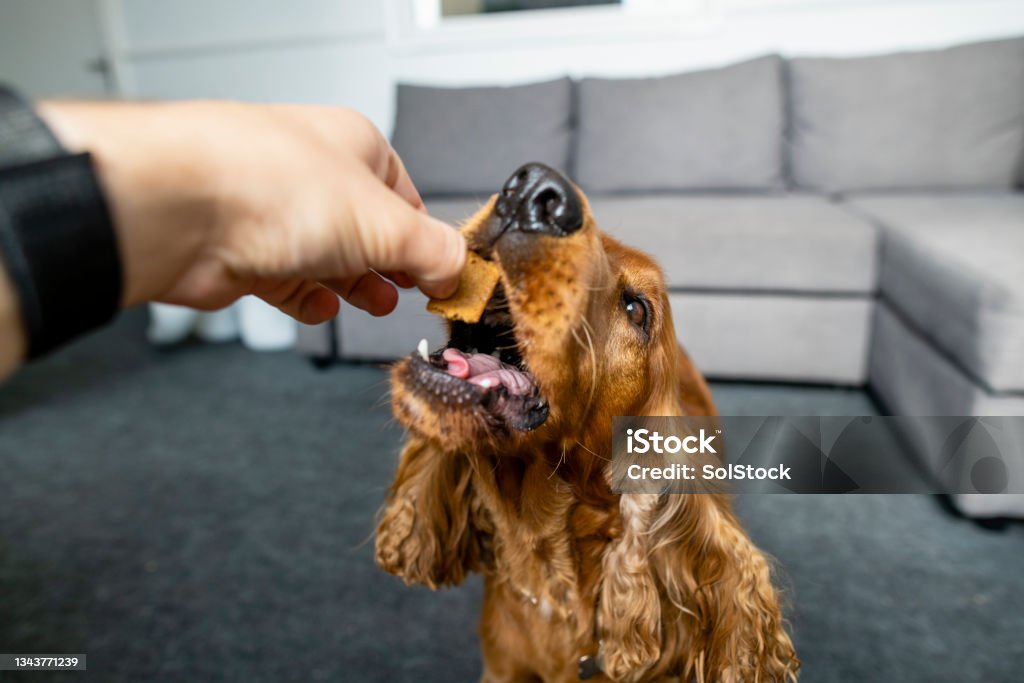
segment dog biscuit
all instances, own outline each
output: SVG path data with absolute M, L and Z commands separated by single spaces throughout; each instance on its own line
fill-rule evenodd
M 466 265 L 461 274 L 456 292 L 447 299 L 430 299 L 427 305 L 427 310 L 451 320 L 457 320 L 472 324 L 480 320 L 500 278 L 500 269 L 498 265 L 482 258 L 473 252 L 468 252 Z

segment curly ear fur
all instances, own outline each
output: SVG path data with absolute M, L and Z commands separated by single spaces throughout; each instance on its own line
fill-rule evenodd
M 462 455 L 441 452 L 425 440 L 412 436 L 403 450 L 395 479 L 390 488 L 386 502 L 380 514 L 376 532 L 376 561 L 381 568 L 400 577 L 408 584 L 421 584 L 435 589 L 441 586 L 459 584 L 467 574 L 477 570 L 485 560 L 486 545 L 489 537 L 480 504 L 472 485 L 472 473 L 468 460 Z
M 709 494 L 664 496 L 650 528 L 651 563 L 665 603 L 662 610 L 675 612 L 672 619 L 664 619 L 664 641 L 674 645 L 666 650 L 684 654 L 685 658 L 673 666 L 684 673 L 683 679 L 712 683 L 776 682 L 795 681 L 799 663 L 782 618 L 779 597 L 772 583 L 771 565 L 767 557 L 754 546 L 735 518 L 724 498 Z
M 771 580 L 771 562 L 749 540 L 723 499 L 711 494 L 665 495 L 623 494 L 620 500 L 624 534 L 605 556 L 605 577 L 598 611 L 604 672 L 613 680 L 626 683 L 654 679 L 661 674 L 682 673 L 680 680 L 714 683 L 782 682 L 795 681 L 800 664 L 784 626 L 779 598 Z
M 598 627 L 603 672 L 614 681 L 637 682 L 650 667 L 658 661 L 661 653 L 661 607 L 655 577 L 648 559 L 649 550 L 647 533 L 658 498 L 656 494 L 622 494 L 619 501 L 623 536 L 610 546 L 603 559 L 603 581 L 598 608 Z

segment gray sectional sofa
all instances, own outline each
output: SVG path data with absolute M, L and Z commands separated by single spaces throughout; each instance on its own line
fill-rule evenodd
M 454 223 L 466 217 L 523 162 L 536 159 L 567 171 L 589 195 L 597 221 L 606 231 L 654 254 L 665 268 L 680 338 L 708 377 L 869 385 L 892 414 L 1024 415 L 1024 194 L 1020 190 L 1024 152 L 1024 38 L 1012 38 L 933 51 L 858 58 L 760 58 L 718 69 L 648 79 L 564 79 L 518 87 L 450 89 L 400 85 L 393 142 L 434 215 Z M 347 306 L 332 327 L 308 328 L 300 333 L 300 347 L 309 354 L 379 361 L 411 352 L 421 335 L 440 342 L 442 332 L 417 293 L 404 293 L 398 314 L 369 324 L 364 314 Z M 957 500 L 965 512 L 978 515 L 1024 514 L 1022 496 L 979 496 Z

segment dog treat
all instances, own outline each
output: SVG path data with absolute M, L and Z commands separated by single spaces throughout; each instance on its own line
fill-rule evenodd
M 447 299 L 430 299 L 427 305 L 427 310 L 451 320 L 457 320 L 472 324 L 478 322 L 482 316 L 487 304 L 493 293 L 500 277 L 500 270 L 497 264 L 483 259 L 473 252 L 468 252 L 466 265 L 461 275 L 456 292 Z

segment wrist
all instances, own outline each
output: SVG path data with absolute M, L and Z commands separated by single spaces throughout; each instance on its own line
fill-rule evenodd
M 126 307 L 161 298 L 206 244 L 214 216 L 212 165 L 205 160 L 206 148 L 188 135 L 189 105 L 159 104 L 86 103 L 47 101 L 37 105 L 38 113 L 68 150 L 90 152 L 110 209 L 121 253 L 124 283 L 121 305 Z

